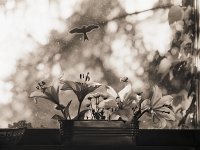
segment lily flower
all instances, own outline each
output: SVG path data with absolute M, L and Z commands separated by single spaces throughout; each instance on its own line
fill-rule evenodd
M 59 85 L 60 79 L 61 81 L 64 74 L 62 72 L 62 74 L 55 78 L 51 79 L 50 77 L 46 77 L 46 78 L 36 83 L 36 87 L 34 87 L 38 90 L 33 91 L 30 95 L 29 97 L 32 98 L 34 98 L 35 102 L 37 103 L 38 98 L 43 98 L 48 100 L 56 104 L 57 104 L 56 109 L 59 110 L 63 109 L 64 107 L 63 105 L 59 104 Z
M 84 83 L 79 82 L 67 81 L 63 81 L 64 84 L 63 85 L 61 89 L 62 90 L 72 90 L 76 95 L 80 103 L 83 101 L 87 94 L 91 93 L 92 92 L 101 86 L 101 84 L 94 82 L 89 84 L 84 82 Z
M 170 95 L 162 96 L 162 92 L 160 88 L 156 85 L 153 88 L 153 95 L 151 99 L 152 100 L 147 99 L 142 102 L 141 107 L 142 111 L 150 113 L 153 118 L 153 122 L 159 125 L 160 128 L 162 128 L 166 127 L 167 123 L 167 121 L 173 121 L 175 120 L 175 116 L 174 112 L 168 107 L 170 106 L 172 101 L 173 101 L 173 97 Z
M 132 119 L 133 115 L 132 105 L 132 101 L 128 99 L 128 98 L 132 91 L 132 87 L 130 83 L 128 83 L 124 88 L 117 93 L 111 86 L 107 86 L 107 91 L 110 95 L 113 98 L 110 98 L 101 102 L 104 107 L 117 108 L 117 110 L 112 113 L 110 117 L 111 120 L 118 120 L 120 118 L 125 121 L 130 121 Z
M 131 92 L 132 88 L 131 84 L 129 82 L 122 90 L 117 93 L 111 86 L 107 86 L 106 88 L 107 88 L 108 95 L 109 94 L 113 97 L 118 101 L 122 102 L 127 99 Z
M 83 118 L 80 116 L 85 116 L 83 115 L 82 115 L 80 111 L 82 103 L 86 96 L 90 93 L 94 91 L 101 86 L 101 84 L 96 82 L 86 83 L 88 81 L 90 81 L 89 72 L 88 72 L 86 76 L 84 74 L 80 74 L 80 79 L 83 79 L 84 81 L 84 82 L 80 82 L 66 81 L 62 80 L 63 85 L 61 89 L 62 90 L 71 90 L 75 93 L 77 97 L 79 102 L 77 118 L 78 119 Z M 84 113 L 86 112 L 85 110 Z
M 37 90 L 31 93 L 29 97 L 31 98 L 35 98 L 33 99 L 36 100 L 37 103 L 38 98 L 43 98 L 52 102 L 53 103 L 59 105 L 57 106 L 61 105 L 59 103 L 59 87 L 55 88 L 54 86 L 48 86 L 50 87 L 45 87 L 45 89 Z
M 134 109 L 133 109 L 135 105 L 133 104 L 133 100 L 129 99 L 126 99 L 126 100 L 122 102 L 120 107 L 118 107 L 118 109 L 114 112 L 113 113 L 111 116 L 111 120 L 118 120 L 120 118 L 125 121 L 131 121 L 133 118 L 134 113 Z
M 55 82 L 57 79 L 57 78 L 52 81 L 50 80 L 43 80 L 37 83 L 36 89 L 38 90 L 32 92 L 29 97 L 34 99 L 37 104 L 37 100 L 40 98 L 48 100 L 53 103 L 56 104 L 55 109 L 62 111 L 63 117 L 59 115 L 56 114 L 51 118 L 56 120 L 69 119 L 67 118 L 71 119 L 69 112 L 69 107 L 71 103 L 71 101 L 68 103 L 66 107 L 64 105 L 60 104 L 59 95 L 59 89 L 60 91 L 59 84 L 56 82 Z M 58 78 L 58 82 L 59 80 L 60 82 L 60 78 Z
M 102 101 L 98 104 L 98 108 L 102 108 L 106 109 L 115 108 L 113 109 L 118 108 L 118 106 L 115 100 L 113 99 L 107 99 Z

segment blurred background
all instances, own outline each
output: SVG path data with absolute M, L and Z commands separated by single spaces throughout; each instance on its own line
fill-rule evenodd
M 108 84 L 120 91 L 119 78 L 125 76 L 132 82 L 133 87 L 133 91 L 142 90 L 144 93 L 144 97 L 148 97 L 154 84 L 160 85 L 164 94 L 173 94 L 178 95 L 174 102 L 175 109 L 181 108 L 185 112 L 191 104 L 192 98 L 187 97 L 189 86 L 183 82 L 185 76 L 177 76 L 183 73 L 179 71 L 176 77 L 173 73 L 173 78 L 167 77 L 172 64 L 178 57 L 179 48 L 173 47 L 175 36 L 174 31 L 169 24 L 168 15 L 171 5 L 192 6 L 193 1 L 184 2 L 180 0 L 113 0 L 21 0 L 0 0 L 0 100 L 0 128 L 7 128 L 9 124 L 23 120 L 30 122 L 34 128 L 42 128 L 40 127 L 53 128 L 58 127 L 58 123 L 50 118 L 55 114 L 54 105 L 47 101 L 39 101 L 36 105 L 33 100 L 28 97 L 31 92 L 35 90 L 35 83 L 47 76 L 57 77 L 64 72 L 64 79 L 75 80 L 79 79 L 79 74 L 90 72 L 91 80 Z M 101 27 L 87 34 L 90 41 L 84 41 L 82 35 L 69 34 L 69 31 L 73 28 L 91 24 L 95 24 Z M 194 113 L 191 113 L 187 124 L 190 128 L 191 121 Z M 168 127 L 172 128 L 177 128 L 178 121 Z M 148 128 L 148 126 L 144 124 L 144 128 Z M 76 106 L 74 101 L 74 107 Z

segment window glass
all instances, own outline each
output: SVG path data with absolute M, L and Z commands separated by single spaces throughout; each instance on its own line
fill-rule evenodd
M 139 107 L 138 102 L 144 101 L 141 107 L 150 109 L 140 119 L 140 128 L 159 128 L 192 129 L 198 127 L 199 117 L 199 88 L 198 73 L 199 69 L 198 44 L 199 23 L 198 14 L 198 0 L 172 0 L 168 1 L 160 0 L 89 0 L 85 1 L 81 0 L 9 0 L 0 2 L 0 31 L 1 35 L 0 40 L 0 66 L 1 70 L 0 77 L 0 128 L 24 126 L 36 128 L 59 128 L 59 123 L 51 117 L 56 114 L 62 115 L 55 102 L 42 98 L 35 99 L 29 97 L 34 97 L 31 93 L 41 88 L 42 81 L 54 82 L 61 81 L 58 79 L 77 81 L 83 81 L 83 75 L 89 77 L 91 81 L 95 81 L 104 85 L 104 89 L 97 89 L 102 93 L 112 95 L 108 89 L 111 87 L 124 96 L 121 100 L 125 97 L 128 92 L 131 84 L 131 91 L 128 95 L 130 100 Z M 60 90 L 59 95 L 60 103 L 66 106 L 68 102 L 72 101 L 69 109 L 71 117 L 76 117 L 79 102 L 76 94 L 72 91 L 66 91 Z M 81 106 L 81 110 L 85 108 L 87 104 L 87 96 Z M 120 112 L 123 117 L 128 112 Z M 111 98 L 115 99 L 115 95 Z

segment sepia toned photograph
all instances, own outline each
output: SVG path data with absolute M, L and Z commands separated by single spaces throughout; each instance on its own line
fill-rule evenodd
M 200 74 L 199 5 L 199 0 L 0 0 L 0 137 L 0 150 L 15 149 L 85 149 L 118 149 L 151 150 L 156 149 L 167 150 L 171 149 L 182 150 L 198 150 L 200 146 Z

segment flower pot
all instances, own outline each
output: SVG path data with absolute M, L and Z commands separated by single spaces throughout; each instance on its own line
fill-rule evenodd
M 134 125 L 129 123 L 125 123 L 122 121 L 100 121 L 90 120 L 92 121 L 86 120 L 82 121 L 68 120 L 61 120 L 60 123 L 60 132 L 62 141 L 64 145 L 86 145 L 95 146 L 97 145 L 101 146 L 111 145 L 120 146 L 127 145 L 125 146 L 132 145 L 136 145 L 136 138 L 138 130 L 139 129 L 135 129 L 136 125 Z

